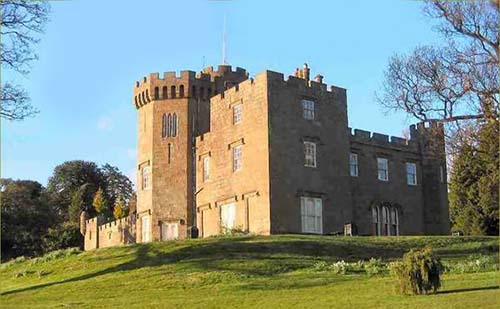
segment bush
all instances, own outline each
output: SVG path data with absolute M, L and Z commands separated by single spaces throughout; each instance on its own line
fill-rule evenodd
M 435 258 L 431 248 L 426 248 L 422 250 L 411 250 L 403 256 L 403 261 L 391 263 L 391 272 L 396 278 L 396 288 L 403 294 L 412 294 L 416 295 L 421 294 L 426 294 L 430 292 L 435 293 L 441 285 L 440 276 L 443 270 L 443 266 L 439 259 Z
M 83 247 L 83 237 L 80 232 L 80 228 L 78 223 L 65 222 L 55 228 L 50 228 L 47 234 L 43 239 L 43 247 L 45 252 L 46 252 L 73 247 Z
M 371 258 L 369 261 L 364 264 L 364 268 L 366 272 L 369 276 L 374 276 L 383 273 L 387 268 L 386 264 L 383 263 L 379 257 L 379 259 Z

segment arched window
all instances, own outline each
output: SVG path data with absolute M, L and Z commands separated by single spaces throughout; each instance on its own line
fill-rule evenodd
M 142 189 L 145 190 L 149 189 L 151 184 L 150 182 L 150 178 L 151 168 L 148 166 L 146 166 L 142 168 Z
M 162 93 L 162 95 L 163 99 L 167 99 L 168 98 L 168 94 L 167 91 L 168 87 L 166 86 L 164 86 L 162 90 L 163 90 Z
M 180 98 L 184 97 L 184 85 L 180 85 L 179 90 L 179 97 L 182 97 Z
M 373 230 L 373 234 L 379 236 L 380 234 L 380 215 L 378 206 L 374 206 L 373 208 L 372 206 L 372 220 Z
M 150 102 L 149 92 L 147 88 L 146 90 L 146 96 L 147 102 Z
M 137 107 L 138 103 L 138 99 L 136 95 L 134 99 L 135 99 L 135 104 Z
M 200 87 L 200 94 L 199 95 L 200 99 L 204 99 L 204 94 L 205 96 L 204 91 L 204 87 Z
M 194 84 L 192 87 L 192 91 L 191 95 L 192 97 L 196 97 L 196 87 Z
M 176 137 L 177 133 L 177 127 L 178 123 L 176 114 L 174 113 L 172 117 L 172 137 Z
M 171 117 L 172 119 L 170 112 L 167 116 L 166 121 L 166 136 L 169 137 L 171 136 Z
M 144 91 L 141 93 L 142 101 L 145 105 L 146 101 L 145 98 Z
M 385 235 L 390 235 L 390 217 L 389 208 L 385 206 L 383 206 L 382 209 L 382 224 L 383 230 L 382 234 Z
M 394 207 L 391 210 L 391 222 L 392 234 L 398 236 L 399 236 L 399 218 L 398 209 Z
M 159 91 L 159 87 L 155 87 L 154 90 L 154 96 L 155 100 L 158 100 L 160 98 Z
M 208 88 L 208 97 L 210 98 L 212 94 L 212 89 L 210 88 Z
M 173 86 L 171 86 L 171 98 L 175 98 L 176 96 L 176 88 L 173 84 Z
M 164 139 L 167 135 L 167 115 L 164 113 L 162 117 L 162 136 Z

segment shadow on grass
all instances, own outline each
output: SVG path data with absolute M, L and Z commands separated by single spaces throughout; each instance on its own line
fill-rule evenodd
M 313 239 L 308 237 L 294 238 L 286 236 L 271 239 L 267 238 L 252 236 L 208 239 L 203 241 L 175 242 L 168 244 L 154 243 L 142 245 L 133 245 L 126 250 L 134 255 L 133 259 L 111 267 L 98 271 L 62 280 L 35 285 L 3 292 L 0 295 L 7 295 L 34 290 L 74 282 L 81 281 L 117 272 L 133 270 L 142 268 L 173 264 L 179 262 L 186 262 L 186 268 L 180 272 L 191 273 L 201 271 L 226 271 L 245 276 L 262 277 L 267 277 L 309 267 L 319 260 L 334 260 L 356 261 L 360 259 L 366 260 L 372 257 L 382 257 L 386 259 L 400 258 L 405 252 L 417 244 L 409 242 L 374 242 L 364 239 L 327 237 L 320 239 Z M 326 280 L 308 283 L 314 285 L 327 284 Z M 96 256 L 94 261 L 112 258 L 105 256 L 101 258 Z M 470 250 L 458 250 L 462 254 L 467 254 Z M 471 248 L 471 253 L 478 249 Z
M 451 290 L 439 291 L 435 294 L 448 294 L 455 293 L 468 292 L 486 290 L 491 290 L 500 289 L 500 286 L 496 285 L 497 286 L 492 286 L 473 288 L 468 288 Z

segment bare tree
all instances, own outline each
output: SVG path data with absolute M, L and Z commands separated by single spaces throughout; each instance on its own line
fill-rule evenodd
M 437 121 L 451 123 L 459 127 L 461 121 L 480 119 L 488 122 L 498 123 L 499 82 L 498 77 L 499 54 L 498 1 L 451 1 L 433 0 L 427 2 L 424 9 L 426 15 L 441 22 L 435 29 L 446 37 L 445 46 L 419 46 L 409 55 L 396 55 L 391 58 L 386 72 L 382 96 L 377 95 L 377 100 L 388 109 L 404 111 L 421 121 Z
M 0 53 L 2 68 L 25 75 L 29 73 L 31 61 L 38 59 L 34 47 L 39 41 L 39 35 L 43 32 L 44 26 L 48 19 L 49 7 L 48 3 L 44 1 L 1 0 L 1 34 L 2 38 L 0 43 L 1 53 Z M 19 85 L 7 82 L 2 84 L 0 117 L 10 120 L 21 120 L 37 113 L 37 110 L 31 105 L 29 96 L 25 90 Z

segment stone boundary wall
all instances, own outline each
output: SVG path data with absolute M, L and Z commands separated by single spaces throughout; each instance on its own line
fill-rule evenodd
M 85 250 L 89 250 L 101 248 L 136 243 L 136 215 L 130 215 L 130 216 L 122 218 L 109 222 L 103 224 L 99 224 L 97 216 L 86 221 L 86 231 L 84 237 L 84 246 Z

